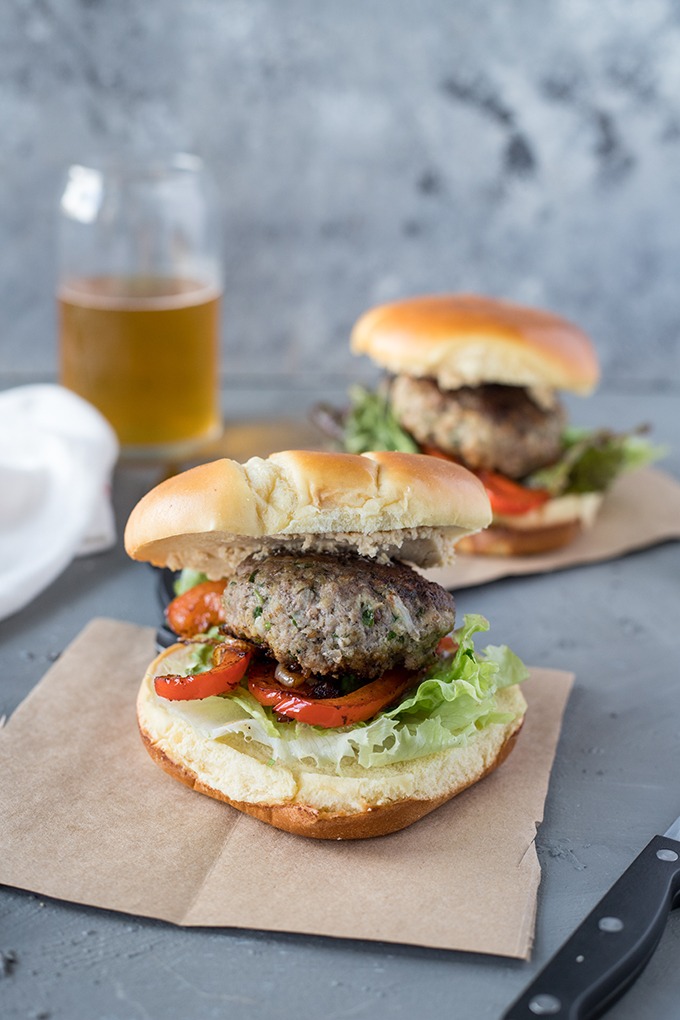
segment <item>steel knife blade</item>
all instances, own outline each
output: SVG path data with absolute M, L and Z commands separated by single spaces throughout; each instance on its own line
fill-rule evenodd
M 649 961 L 661 938 L 670 912 L 680 899 L 680 816 L 662 836 L 654 837 L 523 992 L 503 1015 L 502 1020 L 532 1020 L 536 1017 L 551 1017 L 557 1020 L 592 1020 L 603 1015 L 637 978 Z

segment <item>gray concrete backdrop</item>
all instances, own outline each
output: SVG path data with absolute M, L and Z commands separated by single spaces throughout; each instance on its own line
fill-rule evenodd
M 372 373 L 347 353 L 346 336 L 356 315 L 373 303 L 424 290 L 473 289 L 542 305 L 577 319 L 594 337 L 603 360 L 606 388 L 680 387 L 680 228 L 677 209 L 680 180 L 680 3 L 668 0 L 194 0 L 6 0 L 0 14 L 0 370 L 19 381 L 52 376 L 56 368 L 53 300 L 55 207 L 61 171 L 68 162 L 102 149 L 193 148 L 206 158 L 219 182 L 226 258 L 225 367 L 233 380 L 295 375 L 297 382 Z

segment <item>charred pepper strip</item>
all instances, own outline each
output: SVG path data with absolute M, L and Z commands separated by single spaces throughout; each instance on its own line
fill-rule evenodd
M 242 648 L 236 643 L 218 645 L 213 652 L 213 667 L 204 672 L 186 676 L 174 675 L 157 676 L 154 680 L 154 688 L 159 697 L 169 700 L 197 700 L 225 693 L 237 687 L 245 674 L 255 648 L 242 641 Z
M 346 695 L 338 697 L 322 698 L 310 697 L 277 683 L 273 676 L 274 664 L 263 661 L 252 664 L 248 674 L 248 688 L 253 697 L 262 705 L 272 708 L 279 714 L 308 724 L 325 728 L 341 727 L 370 719 L 383 709 L 394 702 L 418 682 L 419 675 L 404 669 L 391 669 L 379 678 Z

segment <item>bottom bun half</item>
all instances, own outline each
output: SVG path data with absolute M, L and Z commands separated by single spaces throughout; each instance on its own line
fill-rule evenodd
M 536 510 L 517 516 L 494 516 L 492 523 L 486 530 L 461 538 L 456 545 L 457 552 L 466 555 L 517 556 L 537 555 L 559 549 L 570 544 L 584 531 L 592 527 L 602 502 L 602 493 L 588 493 L 580 495 L 572 495 L 552 499 Z
M 152 677 L 178 668 L 177 661 L 185 651 L 181 646 L 173 646 L 153 661 L 140 689 L 137 702 L 137 717 L 142 739 L 150 756 L 166 773 L 193 789 L 214 798 L 275 827 L 299 835 L 321 839 L 360 839 L 383 835 L 405 828 L 489 774 L 504 761 L 516 742 L 527 705 L 517 685 L 503 690 L 497 696 L 498 710 L 515 716 L 511 723 L 489 725 L 467 744 L 417 759 L 367 769 L 351 764 L 338 775 L 301 762 L 271 763 L 268 750 L 235 734 L 214 739 L 173 711 L 173 703 L 156 696 Z

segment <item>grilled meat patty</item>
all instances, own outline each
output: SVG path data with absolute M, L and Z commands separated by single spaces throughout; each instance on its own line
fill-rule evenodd
M 433 379 L 400 375 L 395 378 L 391 391 L 392 408 L 401 425 L 421 444 L 432 445 L 459 458 L 471 468 L 496 470 L 512 478 L 520 478 L 558 459 L 562 450 L 561 436 L 566 420 L 564 408 L 560 403 L 549 409 L 539 407 L 524 388 L 491 384 L 446 391 L 441 389 Z
M 260 561 L 251 557 L 241 563 L 226 585 L 224 596 L 226 630 L 235 636 L 260 643 L 283 665 L 304 673 L 334 676 L 351 673 L 371 679 L 400 664 L 413 671 L 424 666 L 440 639 L 453 628 L 455 620 L 454 596 L 401 563 L 382 564 L 356 556 L 276 554 Z

